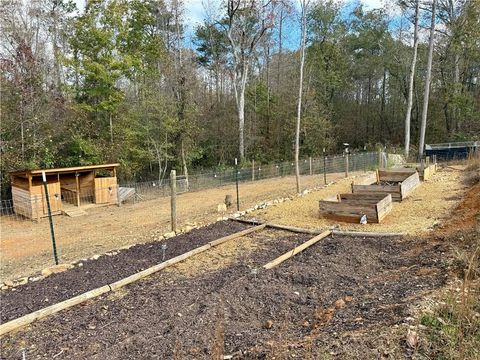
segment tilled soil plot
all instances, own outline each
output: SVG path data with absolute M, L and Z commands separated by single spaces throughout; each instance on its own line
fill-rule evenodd
M 201 273 L 193 276 L 177 271 L 161 273 L 125 288 L 125 292 L 102 297 L 48 318 L 26 329 L 3 338 L 2 355 L 5 359 L 18 358 L 22 347 L 26 349 L 27 358 L 84 359 L 202 359 L 223 358 L 218 355 L 233 355 L 233 359 L 310 358 L 316 359 L 329 358 L 333 354 L 340 358 L 352 356 L 352 344 L 342 338 L 342 334 L 388 326 L 401 322 L 409 313 L 409 307 L 435 288 L 442 285 L 446 278 L 445 265 L 441 259 L 445 246 L 421 240 L 408 240 L 397 238 L 357 238 L 336 236 L 327 238 L 272 270 L 252 271 L 284 252 L 293 242 L 283 235 L 273 241 L 267 241 L 225 268 Z M 362 345 L 364 352 L 353 356 L 358 359 L 376 358 L 379 350 L 370 348 L 368 342 Z M 293 235 L 295 244 L 306 239 L 304 235 Z
M 70 298 L 90 290 L 106 285 L 186 252 L 203 245 L 208 242 L 248 228 L 247 225 L 232 221 L 219 222 L 163 241 L 136 245 L 128 249 L 122 250 L 114 256 L 102 256 L 98 259 L 82 261 L 82 267 L 76 266 L 72 269 L 63 273 L 55 274 L 36 282 L 29 283 L 11 290 L 1 291 L 0 296 L 1 307 L 0 314 L 1 323 Z M 162 245 L 167 245 L 164 258 L 163 254 Z

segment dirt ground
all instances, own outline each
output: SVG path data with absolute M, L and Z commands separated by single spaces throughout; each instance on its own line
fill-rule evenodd
M 416 239 L 413 247 L 411 240 L 396 238 L 374 238 L 330 237 L 272 270 L 262 270 L 261 266 L 305 240 L 291 233 L 268 230 L 220 246 L 212 252 L 208 252 L 118 291 L 37 322 L 22 330 L 2 338 L 2 359 L 16 359 L 25 350 L 26 358 L 88 359 L 203 359 L 222 358 L 216 355 L 233 355 L 232 359 L 327 358 L 331 357 L 372 359 L 385 353 L 402 354 L 406 351 L 399 343 L 380 343 L 373 337 L 359 353 L 354 334 L 374 332 L 381 327 L 403 326 L 410 314 L 409 307 L 445 282 L 446 266 L 442 258 L 446 245 Z M 259 269 L 255 275 L 251 269 Z
M 381 224 L 367 224 L 365 225 L 339 222 L 319 217 L 319 205 L 318 201 L 330 195 L 343 192 L 351 192 L 350 181 L 346 180 L 339 181 L 334 185 L 295 199 L 281 206 L 274 206 L 256 212 L 254 217 L 280 224 L 309 228 L 322 229 L 334 227 L 344 230 L 403 233 L 411 235 L 420 235 L 433 230 L 449 218 L 452 210 L 462 199 L 465 192 L 468 187 L 463 180 L 464 174 L 460 167 L 446 167 L 441 169 L 428 180 L 420 184 L 407 199 L 401 202 L 394 202 L 392 211 L 387 216 Z
M 467 231 L 477 236 L 480 228 L 480 183 L 464 193 L 463 200 L 451 211 L 450 218 L 438 225 L 438 231 L 403 237 L 386 237 L 382 238 L 335 236 L 327 238 L 271 270 L 262 270 L 263 265 L 310 237 L 276 230 L 263 230 L 224 244 L 138 282 L 47 318 L 1 338 L 1 359 L 18 359 L 25 353 L 26 358 L 45 359 L 222 359 L 226 356 L 232 359 L 386 359 L 419 358 L 417 352 L 405 343 L 406 334 L 418 324 L 419 309 L 429 305 L 430 299 L 440 293 L 450 277 L 457 276 L 452 244 L 459 242 Z M 202 238 L 201 228 L 195 236 Z M 70 283 L 66 280 L 62 285 L 68 288 Z
M 71 263 L 97 254 L 101 254 L 128 245 L 141 243 L 157 239 L 170 230 L 170 197 L 122 205 L 122 207 L 113 206 L 88 209 L 86 216 L 72 218 L 65 216 L 54 216 L 55 231 L 60 262 Z M 52 246 L 48 220 L 43 218 L 39 223 L 6 217 L 1 217 L 0 222 L 0 282 L 34 274 L 53 264 Z M 235 185 L 177 195 L 177 220 L 180 228 L 186 224 L 203 224 L 212 222 L 222 215 L 217 212 L 217 205 L 223 202 L 226 194 L 235 195 Z M 291 195 L 295 193 L 295 178 L 291 176 L 239 184 L 241 209 L 245 209 L 263 201 Z M 323 176 L 302 176 L 302 188 L 312 188 L 323 185 Z M 344 174 L 328 174 L 327 181 L 330 182 L 342 178 Z M 229 211 L 230 213 L 236 210 L 235 204 Z
M 77 263 L 74 268 L 68 271 L 52 275 L 40 281 L 30 282 L 24 285 L 16 287 L 13 292 L 11 289 L 0 292 L 0 320 L 3 322 L 14 319 L 52 304 L 68 299 L 85 292 L 109 284 L 179 255 L 217 239 L 248 228 L 248 226 L 239 222 L 223 221 L 159 242 L 153 242 L 136 245 L 128 249 L 121 250 L 112 256 L 111 254 L 100 257 L 96 260 L 88 260 Z M 166 248 L 164 257 L 162 248 L 164 244 Z

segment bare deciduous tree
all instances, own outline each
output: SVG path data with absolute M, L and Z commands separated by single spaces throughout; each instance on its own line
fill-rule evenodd
M 415 0 L 414 26 L 414 33 L 413 54 L 410 71 L 407 107 L 405 121 L 405 157 L 409 158 L 410 138 L 410 134 L 411 116 L 413 101 L 413 90 L 416 64 L 417 60 L 418 39 L 419 17 L 419 0 Z
M 248 76 L 250 63 L 255 53 L 257 45 L 268 29 L 273 26 L 273 10 L 275 5 L 275 1 L 238 0 L 227 0 L 227 11 L 226 32 L 230 43 L 232 54 L 232 76 L 239 123 L 239 155 L 242 160 L 245 155 L 244 137 L 245 115 L 245 92 Z
M 300 49 L 299 90 L 297 106 L 297 118 L 296 122 L 295 143 L 295 165 L 296 183 L 297 193 L 300 193 L 301 189 L 300 182 L 299 157 L 300 147 L 300 130 L 301 120 L 302 102 L 303 84 L 305 57 L 306 31 L 306 25 L 307 9 L 309 2 L 308 0 L 300 0 L 301 12 L 301 16 L 300 20 L 301 24 L 301 38 Z
M 435 31 L 436 11 L 436 0 L 432 0 L 432 10 L 430 30 L 429 41 L 429 48 L 427 64 L 427 71 L 426 75 L 423 105 L 421 125 L 420 133 L 419 148 L 419 159 L 423 156 L 424 151 L 425 137 L 426 127 L 428 108 L 429 97 L 431 78 L 432 62 L 433 58 L 434 40 Z

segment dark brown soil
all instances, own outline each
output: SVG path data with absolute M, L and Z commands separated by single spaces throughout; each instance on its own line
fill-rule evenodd
M 357 238 L 336 236 L 322 241 L 272 270 L 265 270 L 252 273 L 252 268 L 258 268 L 297 243 L 309 237 L 302 235 L 285 235 L 282 231 L 277 239 L 265 240 L 263 231 L 255 235 L 262 245 L 248 254 L 239 254 L 235 262 L 225 268 L 190 276 L 175 272 L 162 272 L 129 286 L 117 294 L 110 294 L 50 317 L 16 333 L 4 336 L 2 344 L 2 358 L 7 359 L 21 359 L 21 349 L 25 349 L 26 358 L 85 359 L 218 359 L 230 354 L 234 355 L 233 359 L 328 358 L 350 358 L 352 341 L 342 335 L 358 331 L 372 331 L 379 326 L 388 326 L 400 323 L 409 315 L 410 305 L 415 304 L 433 289 L 445 283 L 446 271 L 442 258 L 446 246 L 421 240 L 408 240 L 397 238 Z M 363 359 L 380 358 L 384 352 L 371 343 L 363 343 L 366 352 L 352 357 Z
M 202 245 L 208 242 L 248 228 L 248 226 L 237 222 L 226 221 L 216 223 L 163 241 L 136 245 L 128 249 L 121 250 L 116 256 L 102 256 L 98 259 L 82 261 L 83 266 L 74 268 L 68 271 L 50 276 L 39 281 L 29 283 L 11 290 L 1 291 L 0 296 L 1 307 L 0 314 L 0 321 L 4 322 L 67 299 L 90 290 L 106 285 L 159 263 L 163 261 L 163 251 L 161 247 L 164 243 L 168 246 L 165 252 L 165 261 Z

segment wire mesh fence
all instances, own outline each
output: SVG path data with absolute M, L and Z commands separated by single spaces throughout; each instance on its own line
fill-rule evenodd
M 170 230 L 170 183 L 164 180 L 138 183 L 112 184 L 108 187 L 94 188 L 82 187 L 78 192 L 73 188 L 48 187 L 48 198 L 53 216 L 53 225 L 59 259 L 61 263 L 70 263 L 133 244 L 162 239 L 162 235 Z M 176 182 L 177 196 L 177 216 L 178 228 L 214 221 L 226 212 L 218 212 L 218 205 L 223 203 L 226 195 L 231 195 L 235 201 L 235 182 L 238 176 L 239 186 L 240 209 L 249 208 L 260 202 L 295 194 L 295 167 L 293 161 L 274 164 L 251 164 L 242 168 L 235 168 L 190 175 L 187 180 L 184 176 L 178 176 Z M 47 198 L 43 192 L 1 201 L 0 281 L 35 273 L 46 267 L 54 264 L 51 233 L 48 218 Z M 300 167 L 302 188 L 312 188 L 345 177 L 347 161 L 346 156 L 338 155 L 301 160 Z M 348 155 L 348 173 L 354 173 L 373 169 L 379 166 L 379 153 L 360 153 Z M 232 206 L 227 212 L 234 212 L 237 206 Z

